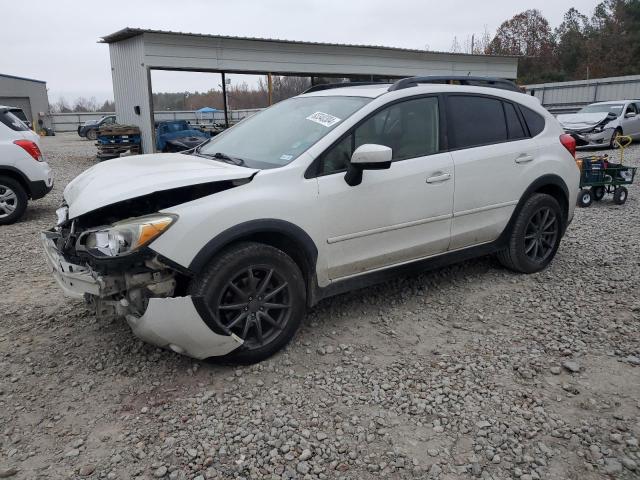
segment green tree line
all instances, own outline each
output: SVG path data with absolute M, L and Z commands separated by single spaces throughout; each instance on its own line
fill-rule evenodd
M 521 57 L 518 68 L 518 82 L 523 84 L 640 74 L 640 0 L 606 0 L 597 5 L 590 17 L 571 7 L 557 28 L 552 29 L 547 19 L 536 9 L 527 10 L 502 23 L 485 49 L 484 53 L 498 55 L 516 55 Z

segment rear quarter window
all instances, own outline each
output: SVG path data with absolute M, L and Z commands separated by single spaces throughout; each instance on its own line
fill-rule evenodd
M 517 140 L 522 139 L 528 137 L 523 127 L 517 114 L 514 106 L 510 103 L 504 102 L 505 115 L 507 123 L 509 135 L 509 140 Z
M 17 117 L 13 114 L 7 110 L 0 110 L 0 122 L 2 123 L 11 129 L 15 131 L 26 131 L 30 129 Z
M 521 111 L 530 133 L 533 138 L 538 135 L 544 130 L 545 124 L 545 120 L 543 116 L 526 107 L 519 105 Z

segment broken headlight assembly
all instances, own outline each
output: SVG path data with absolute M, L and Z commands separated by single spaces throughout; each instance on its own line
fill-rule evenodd
M 132 253 L 145 246 L 158 237 L 172 225 L 177 220 L 177 216 L 164 214 L 140 217 L 121 221 L 109 226 L 83 232 L 78 239 L 77 246 L 78 251 L 83 250 L 95 257 L 117 257 Z

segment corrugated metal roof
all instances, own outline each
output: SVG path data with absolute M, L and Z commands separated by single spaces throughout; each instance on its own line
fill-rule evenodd
M 204 38 L 210 38 L 253 41 L 272 42 L 292 44 L 311 45 L 335 47 L 350 47 L 376 49 L 420 53 L 473 57 L 489 57 L 518 58 L 518 56 L 508 55 L 482 55 L 463 53 L 444 52 L 374 45 L 354 44 L 343 44 L 292 40 L 254 37 L 229 36 L 172 31 L 127 27 L 114 33 L 101 37 L 100 43 L 113 43 L 147 33 L 189 36 Z
M 23 77 L 6 74 L 1 74 L 0 72 L 0 77 L 10 78 L 15 79 L 28 81 L 46 84 L 46 81 L 39 80 Z

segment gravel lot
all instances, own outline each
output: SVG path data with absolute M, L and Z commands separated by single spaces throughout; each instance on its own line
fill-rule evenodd
M 72 134 L 44 138 L 44 151 L 56 173 L 56 189 L 46 198 L 31 204 L 22 222 L 0 229 L 2 286 L 0 308 L 0 478 L 146 478 L 195 479 L 260 478 L 309 479 L 430 478 L 553 479 L 640 478 L 640 188 L 632 186 L 627 204 L 619 208 L 608 198 L 588 209 L 579 209 L 550 269 L 528 277 L 503 270 L 493 258 L 484 258 L 330 299 L 313 309 L 299 334 L 285 351 L 263 364 L 240 368 L 199 362 L 140 343 L 123 322 L 98 323 L 82 304 L 63 297 L 47 271 L 36 233 L 52 225 L 64 184 L 94 163 L 94 145 Z M 640 164 L 640 147 L 627 149 L 629 163 Z

